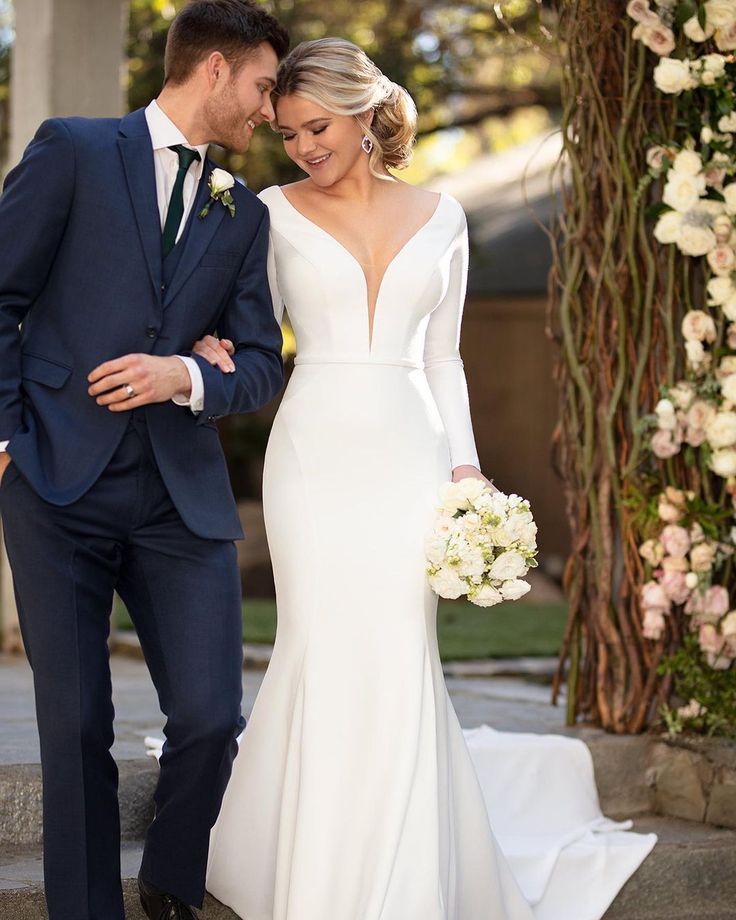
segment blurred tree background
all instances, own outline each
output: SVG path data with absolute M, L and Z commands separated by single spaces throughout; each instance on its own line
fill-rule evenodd
M 425 181 L 438 172 L 460 168 L 480 154 L 523 141 L 556 121 L 559 98 L 558 64 L 551 39 L 555 31 L 555 15 L 546 0 L 521 0 L 460 2 L 453 0 L 300 0 L 263 0 L 263 5 L 289 28 L 293 46 L 302 41 L 336 34 L 358 43 L 390 78 L 405 86 L 415 98 L 420 116 L 416 159 L 404 177 L 413 182 Z M 159 91 L 163 77 L 163 53 L 168 25 L 186 0 L 131 0 L 128 87 L 130 109 L 146 105 Z M 295 166 L 285 159 L 276 135 L 264 129 L 257 133 L 247 156 L 222 156 L 222 163 L 235 173 L 246 175 L 248 183 L 256 192 L 270 184 L 289 182 L 301 175 Z
M 331 35 L 343 36 L 361 45 L 391 79 L 405 86 L 415 98 L 419 112 L 419 137 L 413 162 L 401 176 L 412 183 L 423 183 L 442 173 L 460 171 L 481 155 L 503 150 L 553 128 L 559 119 L 559 62 L 555 47 L 556 15 L 549 0 L 306 0 L 260 0 L 289 28 L 293 46 L 301 41 Z M 163 57 L 168 26 L 187 0 L 128 0 L 130 23 L 125 76 L 129 110 L 144 106 L 158 94 L 163 81 Z M 236 496 L 245 498 L 259 495 L 263 455 L 275 405 L 255 415 L 232 417 L 221 422 L 221 434 L 228 458 Z M 274 183 L 283 184 L 302 176 L 286 157 L 277 135 L 264 126 L 256 134 L 246 157 L 215 150 L 212 155 L 256 191 Z M 13 0 L 0 0 L 0 163 L 4 160 L 8 139 L 9 87 L 13 33 Z

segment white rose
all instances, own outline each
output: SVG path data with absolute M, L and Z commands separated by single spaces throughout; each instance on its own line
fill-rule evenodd
M 720 214 L 713 220 L 713 229 L 716 239 L 720 243 L 729 241 L 733 231 L 733 219 L 725 214 Z M 721 170 L 724 174 L 726 172 Z
M 736 9 L 733 0 L 706 0 L 705 7 L 707 23 L 712 24 L 715 28 L 728 27 L 736 18 Z
M 655 412 L 657 416 L 658 423 L 658 427 L 667 430 L 675 430 L 677 422 L 674 405 L 669 399 L 661 399 L 655 407 Z
M 700 76 L 701 83 L 706 86 L 710 86 L 714 85 L 716 81 L 716 77 L 712 72 L 708 71 L 703 71 Z
M 458 494 L 466 499 L 469 503 L 473 504 L 487 487 L 485 483 L 477 478 L 468 477 L 461 480 L 456 484 L 457 488 Z
M 693 150 L 683 149 L 675 157 L 672 166 L 673 170 L 684 175 L 696 176 L 703 170 L 703 164 L 700 155 Z
M 663 193 L 663 202 L 678 211 L 685 212 L 693 208 L 699 201 L 700 197 L 706 190 L 705 177 L 701 174 L 696 176 L 684 173 L 670 171 Z
M 442 568 L 439 572 L 429 577 L 430 584 L 434 591 L 440 596 L 449 599 L 456 599 L 467 593 L 468 587 L 460 578 L 455 570 L 448 568 Z
M 483 607 L 492 606 L 502 602 L 504 599 L 500 591 L 490 585 L 483 585 L 478 591 L 469 598 L 473 604 Z
M 729 448 L 715 451 L 711 456 L 710 461 L 710 468 L 719 476 L 725 478 L 736 477 L 736 451 Z
M 692 340 L 687 340 L 685 344 L 687 359 L 690 364 L 696 367 L 704 363 L 706 355 L 705 354 L 705 349 L 700 341 Z
M 716 46 L 723 51 L 730 51 L 736 49 L 736 21 L 727 27 L 717 29 L 715 35 Z
M 689 62 L 671 58 L 662 58 L 654 70 L 654 77 L 657 88 L 664 93 L 675 94 L 679 93 L 686 89 L 691 89 L 696 85 L 690 70 Z
M 448 542 L 446 537 L 439 536 L 435 534 L 431 534 L 425 542 L 425 553 L 427 560 L 435 564 L 439 564 L 443 562 L 445 558 Z
M 736 374 L 730 374 L 721 381 L 721 391 L 725 399 L 736 406 Z
M 722 304 L 722 310 L 727 318 L 732 321 L 736 321 L 736 293 L 731 297 Z
M 725 201 L 725 206 L 727 214 L 736 214 L 736 182 L 732 182 L 724 187 L 723 194 Z
M 712 73 L 717 77 L 722 76 L 725 72 L 725 68 L 726 60 L 724 56 L 716 53 L 704 55 L 700 60 L 704 70 Z
M 706 424 L 705 428 L 707 440 L 714 449 L 730 447 L 736 443 L 736 412 L 728 411 L 720 411 L 711 419 Z
M 724 244 L 719 244 L 707 254 L 707 259 L 708 263 L 715 274 L 721 276 L 729 276 L 736 265 L 736 254 L 731 246 Z
M 716 246 L 717 242 L 715 235 L 709 227 L 694 225 L 683 223 L 679 236 L 676 241 L 678 247 L 685 255 L 694 256 L 702 256 L 707 254 L 710 250 Z
M 696 15 L 686 21 L 683 28 L 686 36 L 691 40 L 697 42 L 702 42 L 714 34 L 715 26 L 706 22 L 706 32 L 702 29 Z
M 719 119 L 718 126 L 719 131 L 724 132 L 736 132 L 736 113 L 733 112 L 728 115 L 724 115 Z
M 669 244 L 677 242 L 682 228 L 683 217 L 680 212 L 673 210 L 664 213 L 660 216 L 654 229 L 654 235 L 658 242 L 662 244 Z
M 724 636 L 727 637 L 736 635 L 736 610 L 731 610 L 721 622 L 721 631 Z
M 714 133 L 710 127 L 706 125 L 701 130 L 700 135 L 700 139 L 703 144 L 710 144 L 713 139 Z
M 528 568 L 526 562 L 519 552 L 511 551 L 507 551 L 500 554 L 492 564 L 489 571 L 489 577 L 494 580 L 504 581 L 512 579 L 518 578 L 525 574 Z
M 682 322 L 681 330 L 685 339 L 699 342 L 706 341 L 711 342 L 715 341 L 716 335 L 716 328 L 712 317 L 701 310 L 690 310 L 685 315 Z
M 499 590 L 505 600 L 516 600 L 528 593 L 532 586 L 527 582 L 520 579 L 513 579 L 502 583 Z
M 465 552 L 461 556 L 460 563 L 457 567 L 457 571 L 460 576 L 465 577 L 482 576 L 485 571 L 485 564 L 482 552 L 480 549 L 475 548 Z
M 228 172 L 220 168 L 215 168 L 211 173 L 209 181 L 213 191 L 218 194 L 228 190 L 235 185 L 235 178 Z
M 729 277 L 714 277 L 708 282 L 707 289 L 709 296 L 709 304 L 714 305 L 723 305 L 728 299 L 736 294 L 736 288 Z

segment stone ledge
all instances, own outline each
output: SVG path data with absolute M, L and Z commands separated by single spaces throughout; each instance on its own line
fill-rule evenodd
M 605 915 L 604 920 L 708 920 L 734 920 L 733 892 L 736 888 L 736 831 L 708 827 L 701 824 L 653 816 L 645 816 L 634 821 L 634 829 L 642 833 L 653 832 L 658 834 L 659 842 L 639 869 L 625 885 Z M 0 853 L 0 917 L 15 920 L 47 920 L 42 890 L 41 851 L 27 850 Z M 123 846 L 122 859 L 127 920 L 146 920 L 138 902 L 135 880 L 140 862 L 141 844 L 129 843 Z M 236 914 L 208 896 L 201 920 L 237 920 Z

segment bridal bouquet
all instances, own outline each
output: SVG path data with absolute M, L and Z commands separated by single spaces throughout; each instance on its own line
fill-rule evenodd
M 508 495 L 491 489 L 478 479 L 467 478 L 455 483 L 445 483 L 440 492 L 440 504 L 433 529 L 426 541 L 427 572 L 432 589 L 441 597 L 455 599 L 465 594 L 471 602 L 479 606 L 491 606 L 506 600 L 517 600 L 530 590 L 529 583 L 521 579 L 531 567 L 536 567 L 536 536 L 537 530 L 528 501 L 515 494 Z

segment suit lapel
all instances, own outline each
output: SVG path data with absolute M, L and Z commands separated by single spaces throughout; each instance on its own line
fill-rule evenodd
M 166 293 L 163 306 L 167 308 L 196 267 L 210 244 L 223 218 L 226 208 L 217 201 L 213 202 L 208 214 L 203 220 L 198 215 L 210 197 L 208 182 L 210 174 L 215 167 L 211 161 L 207 159 L 190 217 L 191 225 L 182 241 L 184 248 L 173 278 Z
M 161 298 L 162 268 L 160 215 L 158 209 L 153 149 L 143 110 L 138 110 L 122 119 L 120 127 L 121 135 L 118 139 L 130 196 L 146 261 L 156 297 Z

